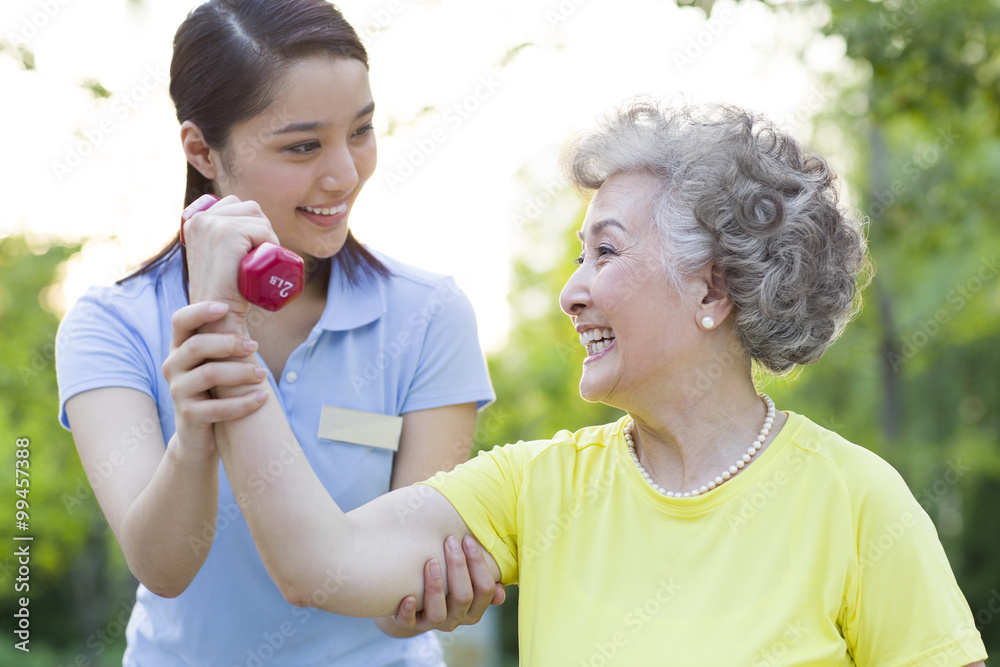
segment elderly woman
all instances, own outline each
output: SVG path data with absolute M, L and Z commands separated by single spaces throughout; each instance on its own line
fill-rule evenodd
M 839 209 L 831 171 L 822 158 L 804 153 L 794 140 L 755 114 L 727 107 L 668 109 L 636 99 L 608 117 L 599 129 L 577 142 L 569 158 L 570 175 L 578 185 L 595 191 L 579 235 L 583 253 L 559 300 L 586 349 L 580 384 L 581 397 L 621 408 L 629 414 L 613 423 L 499 447 L 423 484 L 397 490 L 344 515 L 311 471 L 273 397 L 256 395 L 257 386 L 215 388 L 212 398 L 193 396 L 184 400 L 223 404 L 245 416 L 216 423 L 220 452 L 268 572 L 290 602 L 345 614 L 376 617 L 391 614 L 405 595 L 422 599 L 423 564 L 478 539 L 494 581 L 519 584 L 521 664 L 548 666 L 656 665 L 983 665 L 984 648 L 932 525 L 898 474 L 880 458 L 791 411 L 780 411 L 754 387 L 752 365 L 777 373 L 818 360 L 855 311 L 867 253 L 857 224 Z M 206 301 L 189 306 L 175 320 L 175 341 L 208 358 L 199 328 L 216 317 Z M 236 287 L 219 279 L 201 290 L 226 303 L 237 299 Z M 241 336 L 241 322 L 228 315 L 215 327 Z M 483 564 L 473 557 L 468 568 L 481 577 Z M 195 265 L 192 284 L 209 273 Z M 281 468 L 264 483 L 259 471 Z

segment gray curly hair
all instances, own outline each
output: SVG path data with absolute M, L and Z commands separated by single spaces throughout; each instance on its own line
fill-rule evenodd
M 577 139 L 566 157 L 569 176 L 578 187 L 594 191 L 616 172 L 645 172 L 661 179 L 664 187 L 654 203 L 654 223 L 664 245 L 664 274 L 677 287 L 682 277 L 712 261 L 722 276 L 733 307 L 736 337 L 754 361 L 770 372 L 783 375 L 796 365 L 816 362 L 861 307 L 860 293 L 871 271 L 860 223 L 839 207 L 834 174 L 823 157 L 805 152 L 795 140 L 759 114 L 724 105 L 662 107 L 650 98 L 635 98 L 606 116 L 596 130 Z

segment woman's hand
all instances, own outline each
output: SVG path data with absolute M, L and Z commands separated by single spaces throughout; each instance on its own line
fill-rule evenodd
M 229 311 L 229 305 L 219 302 L 204 301 L 181 308 L 172 317 L 172 339 L 169 354 L 160 368 L 169 384 L 174 404 L 177 442 L 170 445 L 180 447 L 179 453 L 198 458 L 217 456 L 214 423 L 248 415 L 261 406 L 266 398 L 266 391 L 253 391 L 232 398 L 212 398 L 209 391 L 215 386 L 233 386 L 261 383 L 267 372 L 250 357 L 258 346 L 255 342 L 233 334 L 211 333 L 196 333 L 200 327 L 223 318 Z
M 279 243 L 270 223 L 255 201 L 242 201 L 231 194 L 202 211 L 206 203 L 205 195 L 189 205 L 182 215 L 183 235 L 186 249 L 189 275 L 189 291 L 191 303 L 209 300 L 219 301 L 228 305 L 233 315 L 242 316 L 246 314 L 249 304 L 238 291 L 238 273 L 240 261 L 254 248 L 265 242 Z
M 501 605 L 505 599 L 505 590 L 502 584 L 496 583 L 487 565 L 480 546 L 471 536 L 466 536 L 461 545 L 454 536 L 448 536 L 444 548 L 447 567 L 448 594 L 446 598 L 439 562 L 435 559 L 429 560 L 424 566 L 424 604 L 421 612 L 416 612 L 416 599 L 409 595 L 401 601 L 395 616 L 376 619 L 376 623 L 383 632 L 394 637 L 410 637 L 433 629 L 450 632 L 460 625 L 472 625 L 479 622 L 489 605 Z

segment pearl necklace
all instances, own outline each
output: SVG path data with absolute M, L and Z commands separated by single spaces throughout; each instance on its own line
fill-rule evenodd
M 635 450 L 632 434 L 632 428 L 635 422 L 630 419 L 623 432 L 633 459 L 643 477 L 660 494 L 670 497 L 690 497 L 703 494 L 722 484 L 733 476 L 748 463 L 751 459 L 762 447 L 767 437 L 774 420 L 775 408 L 773 401 L 761 392 L 758 396 L 764 401 L 767 407 L 767 414 L 759 434 L 745 454 L 726 470 L 704 485 L 694 490 L 682 493 L 665 490 L 654 481 L 640 462 Z

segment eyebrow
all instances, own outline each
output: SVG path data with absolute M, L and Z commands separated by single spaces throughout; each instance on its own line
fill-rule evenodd
M 599 234 L 607 228 L 610 227 L 616 227 L 623 231 L 627 232 L 626 228 L 621 223 L 614 219 L 606 219 L 594 223 L 590 228 L 591 234 Z M 577 231 L 577 236 L 581 243 L 584 241 L 584 235 L 582 231 Z
M 271 136 L 301 132 L 307 132 L 326 127 L 330 124 L 316 121 L 307 121 L 305 122 L 299 122 L 291 123 L 273 132 Z M 374 102 L 371 102 L 358 112 L 353 119 L 354 122 L 369 114 L 373 113 L 375 106 Z

